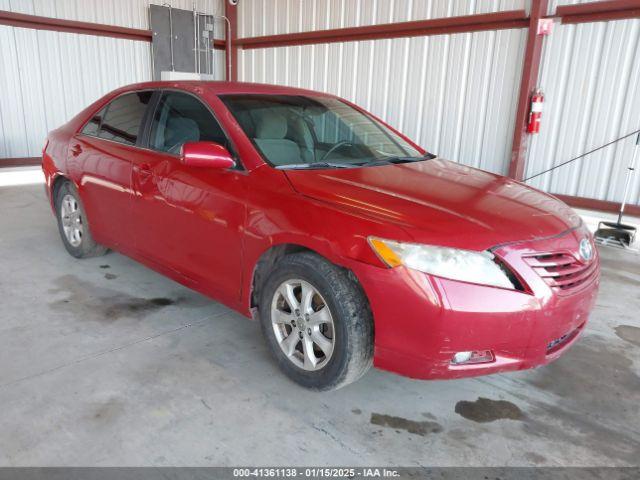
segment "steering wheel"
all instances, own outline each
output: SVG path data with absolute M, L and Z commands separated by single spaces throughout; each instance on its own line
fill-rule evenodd
M 339 142 L 334 145 L 323 155 L 319 161 L 320 162 L 324 161 L 324 160 L 337 150 L 346 146 L 352 146 L 353 144 L 348 141 L 344 140 Z

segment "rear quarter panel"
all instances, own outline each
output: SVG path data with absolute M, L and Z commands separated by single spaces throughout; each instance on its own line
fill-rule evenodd
M 43 151 L 42 164 L 42 168 L 45 176 L 46 190 L 52 208 L 54 208 L 53 187 L 56 181 L 61 175 L 74 182 L 77 186 L 79 182 L 78 172 L 70 172 L 67 165 L 69 144 L 75 134 L 93 114 L 101 108 L 112 98 L 121 91 L 117 90 L 106 95 L 97 100 L 77 114 L 65 124 L 51 131 L 47 134 L 46 147 Z
M 60 175 L 66 175 L 66 160 L 68 149 L 69 140 L 71 136 L 68 130 L 63 127 L 49 132 L 46 142 L 46 146 L 43 151 L 42 160 L 42 168 L 45 178 L 46 192 L 50 202 L 51 208 L 54 209 L 53 186 Z

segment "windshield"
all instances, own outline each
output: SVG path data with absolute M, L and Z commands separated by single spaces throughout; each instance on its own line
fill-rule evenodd
M 340 168 L 424 160 L 423 154 L 385 126 L 338 99 L 292 95 L 270 95 L 246 94 L 242 95 L 225 95 L 220 97 L 245 132 L 269 164 L 277 168 Z

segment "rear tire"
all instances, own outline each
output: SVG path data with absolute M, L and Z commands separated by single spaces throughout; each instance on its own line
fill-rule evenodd
M 73 183 L 66 181 L 57 189 L 55 199 L 56 215 L 60 234 L 63 243 L 67 251 L 73 256 L 77 258 L 86 258 L 104 255 L 109 249 L 96 243 L 91 234 L 86 214 L 79 195 Z
M 372 366 L 374 334 L 372 314 L 366 297 L 359 284 L 344 270 L 313 253 L 298 253 L 283 257 L 270 273 L 260 290 L 259 316 L 263 333 L 270 349 L 280 368 L 290 379 L 307 388 L 322 391 L 338 389 L 360 378 Z

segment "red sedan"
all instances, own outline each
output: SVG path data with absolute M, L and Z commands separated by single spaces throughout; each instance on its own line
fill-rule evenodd
M 418 379 L 456 378 L 529 368 L 548 363 L 562 354 L 578 337 L 594 304 L 599 282 L 599 260 L 589 232 L 572 210 L 553 197 L 512 180 L 438 158 L 359 107 L 335 96 L 299 89 L 252 84 L 205 82 L 156 82 L 128 86 L 108 94 L 49 135 L 42 157 L 48 192 L 66 250 L 77 258 L 100 255 L 112 248 L 258 321 L 279 368 L 299 384 L 316 389 L 338 388 L 361 377 L 371 365 Z

